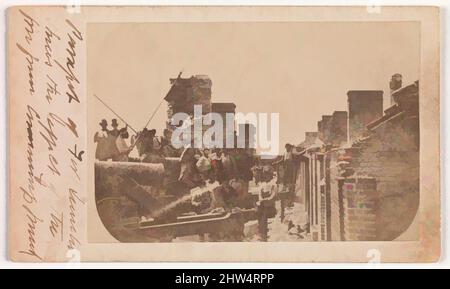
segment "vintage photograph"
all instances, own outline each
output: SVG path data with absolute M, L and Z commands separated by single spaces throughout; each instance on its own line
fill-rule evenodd
M 366 264 L 438 262 L 445 254 L 441 254 L 445 220 L 441 189 L 441 142 L 440 118 L 441 72 L 440 7 L 410 6 L 318 6 L 314 7 L 286 6 L 69 6 L 13 6 L 6 11 L 7 108 L 8 112 L 7 252 L 10 262 L 62 262 L 69 267 L 91 262 L 186 263 L 215 263 L 258 264 L 339 263 Z M 179 285 L 195 275 L 221 280 L 216 276 L 178 274 Z M 174 278 L 167 281 L 174 287 Z
M 93 151 L 96 212 L 104 227 L 115 240 L 122 243 L 232 242 L 322 242 L 345 241 L 417 241 L 419 237 L 420 169 L 420 117 L 421 23 L 412 21 L 356 22 L 329 22 L 157 22 L 88 23 L 86 29 L 87 76 L 88 118 L 88 142 Z M 90 241 L 105 241 L 95 235 L 89 236 Z

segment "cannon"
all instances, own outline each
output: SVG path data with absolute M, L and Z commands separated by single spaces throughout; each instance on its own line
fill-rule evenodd
M 259 192 L 249 192 L 246 185 L 235 181 L 225 185 L 216 183 L 192 189 L 188 188 L 177 180 L 180 173 L 180 162 L 178 158 L 166 158 L 163 163 L 120 162 L 110 162 L 96 161 L 95 166 L 95 190 L 98 213 L 106 229 L 117 239 L 122 242 L 169 242 L 179 237 L 198 235 L 203 240 L 207 234 L 209 241 L 240 241 L 243 237 L 244 224 L 252 220 L 259 220 L 259 230 L 263 240 L 267 240 L 267 219 L 275 216 L 274 195 L 264 196 Z

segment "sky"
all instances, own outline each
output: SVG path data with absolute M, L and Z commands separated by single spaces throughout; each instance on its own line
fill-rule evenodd
M 182 69 L 184 78 L 193 75 L 208 75 L 212 81 L 212 102 L 235 102 L 238 112 L 280 113 L 280 149 L 287 143 L 298 144 L 304 140 L 304 132 L 317 130 L 317 121 L 324 115 L 331 114 L 337 110 L 347 110 L 347 91 L 362 89 L 384 90 L 384 109 L 389 105 L 389 81 L 392 74 L 402 73 L 404 86 L 419 79 L 420 57 L 420 24 L 415 22 L 265 22 L 230 23 L 105 23 L 88 25 L 87 45 L 88 59 L 88 96 L 96 94 L 118 112 L 134 129 L 141 130 L 170 87 L 169 78 L 175 78 Z M 102 118 L 110 119 L 115 117 L 100 102 L 94 102 L 92 124 L 97 126 Z M 167 119 L 167 106 L 165 102 L 150 124 L 161 135 Z

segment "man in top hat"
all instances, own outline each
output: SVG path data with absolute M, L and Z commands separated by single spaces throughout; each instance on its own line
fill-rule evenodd
M 111 125 L 113 129 L 108 133 L 114 137 L 118 137 L 120 133 L 118 127 L 119 126 L 118 123 L 117 119 L 112 119 Z
M 112 156 L 109 155 L 108 148 L 108 140 L 109 132 L 107 128 L 108 124 L 106 120 L 102 118 L 102 120 L 99 124 L 101 128 L 101 130 L 96 132 L 94 138 L 94 142 L 97 143 L 96 151 L 95 156 L 97 160 L 104 161 L 105 161 Z

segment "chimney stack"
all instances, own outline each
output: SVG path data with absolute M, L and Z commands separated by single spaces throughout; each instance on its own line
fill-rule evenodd
M 352 90 L 347 92 L 348 98 L 348 128 L 349 132 L 348 137 L 350 142 L 351 142 L 360 136 L 366 129 L 366 125 L 375 120 L 383 116 L 383 91 L 379 90 Z
M 345 111 L 335 111 L 333 114 L 332 119 L 330 139 L 331 143 L 334 147 L 338 147 L 347 142 L 347 137 L 348 113 Z
M 226 147 L 227 139 L 232 139 L 234 138 L 235 128 L 235 123 L 232 131 L 227 131 L 227 122 L 226 124 L 227 117 L 226 119 L 227 114 L 231 114 L 235 115 L 236 105 L 233 103 L 212 103 L 211 106 L 211 110 L 212 112 L 220 114 L 223 120 L 223 133 L 224 131 L 223 138 L 224 136 L 223 144 L 224 148 Z
M 322 132 L 321 130 L 322 138 L 321 140 L 326 144 L 330 144 L 331 138 L 331 132 L 332 116 L 330 115 L 323 115 L 322 118 L 322 126 L 321 124 Z
M 402 75 L 397 73 L 393 75 L 392 75 L 391 79 L 389 84 L 390 84 L 391 105 L 395 105 L 395 101 L 392 95 L 393 95 L 394 92 L 402 87 Z
M 323 138 L 323 131 L 322 120 L 321 120 L 317 122 L 317 133 L 318 131 L 317 137 L 322 140 Z
M 305 132 L 305 142 L 309 144 L 311 144 L 315 142 L 315 141 L 318 136 L 318 132 Z

